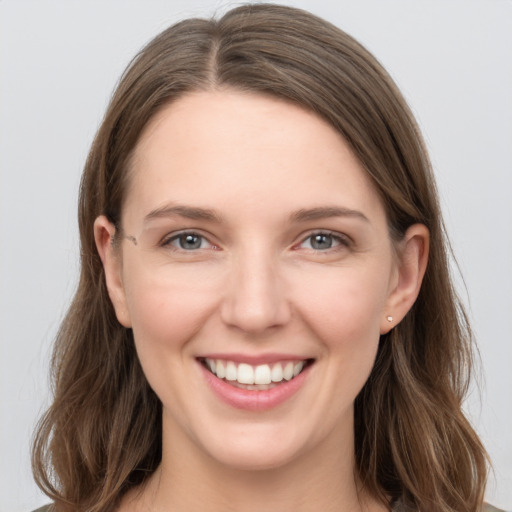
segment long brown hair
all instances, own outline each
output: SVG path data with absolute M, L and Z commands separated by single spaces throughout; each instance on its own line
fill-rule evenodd
M 447 245 L 434 180 L 419 130 L 410 111 L 394 83 L 373 56 L 347 34 L 315 16 L 294 8 L 266 4 L 237 7 L 218 20 L 189 19 L 176 24 L 157 36 L 134 59 L 120 81 L 93 144 L 82 177 L 79 205 L 79 224 L 81 239 L 81 274 L 77 292 L 59 332 L 53 358 L 54 402 L 41 421 L 34 441 L 33 466 L 37 483 L 54 500 L 56 511 L 111 511 L 126 491 L 144 482 L 158 466 L 161 456 L 161 404 L 145 379 L 137 358 L 131 331 L 118 324 L 106 290 L 103 268 L 94 243 L 93 221 L 103 213 L 115 224 L 119 223 L 130 159 L 143 128 L 162 107 L 190 91 L 230 88 L 280 97 L 310 109 L 329 122 L 344 137 L 372 179 L 386 209 L 391 237 L 397 241 L 414 222 L 426 225 L 430 231 L 431 249 L 425 278 L 417 302 L 399 325 L 382 337 L 375 365 L 355 404 L 355 446 L 357 469 L 365 488 L 390 506 L 397 502 L 417 510 L 442 511 L 477 511 L 482 503 L 487 471 L 486 452 L 461 410 L 472 364 L 472 338 L 467 319 L 450 280 Z

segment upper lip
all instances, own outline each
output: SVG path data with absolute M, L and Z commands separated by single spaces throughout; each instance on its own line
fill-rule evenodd
M 271 353 L 255 355 L 236 353 L 209 353 L 198 356 L 198 359 L 208 359 L 232 361 L 236 363 L 245 363 L 251 365 L 269 364 L 284 361 L 292 361 L 311 360 L 312 358 L 303 355 L 282 353 Z

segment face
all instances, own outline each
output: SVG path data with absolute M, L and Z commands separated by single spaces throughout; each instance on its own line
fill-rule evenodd
M 404 299 L 410 276 L 402 271 L 391 242 L 383 206 L 361 166 L 339 134 L 323 120 L 297 106 L 276 99 L 232 91 L 191 93 L 162 110 L 147 126 L 136 149 L 130 182 L 122 213 L 123 240 L 116 250 L 109 243 L 114 230 L 103 217 L 96 221 L 96 240 L 105 265 L 109 292 L 121 324 L 132 328 L 139 358 L 148 381 L 163 404 L 164 447 L 173 443 L 173 449 L 235 468 L 271 468 L 292 462 L 323 449 L 353 453 L 353 404 L 374 363 L 380 335 L 404 315 L 411 303 Z

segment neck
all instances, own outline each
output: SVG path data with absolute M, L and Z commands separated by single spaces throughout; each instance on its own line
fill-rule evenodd
M 223 512 L 230 510 L 249 512 L 265 510 L 279 510 L 285 512 L 304 512 L 314 510 L 343 512 L 376 511 L 387 510 L 367 495 L 358 484 L 354 469 L 353 435 L 351 443 L 333 446 L 328 442 L 277 467 L 260 469 L 239 469 L 227 466 L 204 454 L 191 440 L 170 428 L 166 430 L 164 421 L 163 453 L 162 463 L 141 492 L 127 496 L 129 505 L 126 509 L 142 510 L 156 512 L 171 510 L 179 512 L 204 509 L 206 503 L 210 512 Z

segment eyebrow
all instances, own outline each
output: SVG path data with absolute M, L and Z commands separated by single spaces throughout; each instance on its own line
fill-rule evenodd
M 144 224 L 154 219 L 169 217 L 176 215 L 194 220 L 205 220 L 220 223 L 221 219 L 213 210 L 196 207 L 180 205 L 174 206 L 164 206 L 151 211 L 151 212 L 144 217 Z
M 312 221 L 336 217 L 350 217 L 362 220 L 369 223 L 369 220 L 362 212 L 342 207 L 330 206 L 326 207 L 317 207 L 309 209 L 301 209 L 291 214 L 290 218 L 291 222 L 299 222 Z
M 181 205 L 175 205 L 173 206 L 164 206 L 151 211 L 144 219 L 144 224 L 154 219 L 176 216 L 175 215 L 194 220 L 204 220 L 221 224 L 222 219 L 214 210 L 197 207 Z M 291 214 L 289 218 L 291 223 L 312 221 L 336 217 L 350 217 L 362 220 L 366 222 L 370 222 L 368 218 L 360 211 L 336 206 L 329 206 L 325 207 L 316 207 L 308 209 L 301 209 Z

